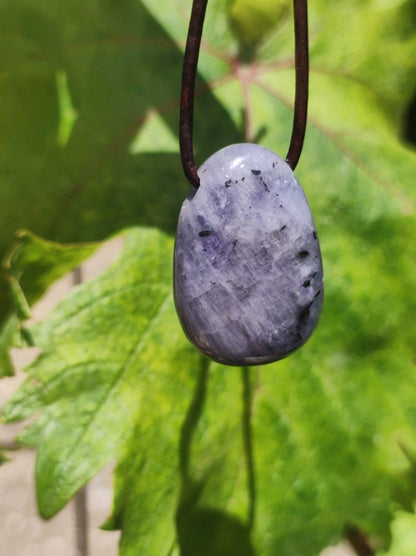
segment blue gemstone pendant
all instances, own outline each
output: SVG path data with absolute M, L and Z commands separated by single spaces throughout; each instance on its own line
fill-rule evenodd
M 184 330 L 190 340 L 204 353 L 216 361 L 230 365 L 251 365 L 264 364 L 284 358 L 298 348 L 309 338 L 317 324 L 321 312 L 323 297 L 323 271 L 319 244 L 311 212 L 303 191 L 288 164 L 275 153 L 264 147 L 248 143 L 228 146 L 214 154 L 199 168 L 200 186 L 197 190 L 192 188 L 180 211 L 174 253 L 174 292 L 176 308 Z

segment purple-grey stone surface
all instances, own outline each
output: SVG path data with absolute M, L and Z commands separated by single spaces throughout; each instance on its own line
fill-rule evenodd
M 177 311 L 188 338 L 203 352 L 214 360 L 231 365 L 251 365 L 268 363 L 285 357 L 303 344 L 315 329 L 321 311 L 323 295 L 323 274 L 319 243 L 310 209 L 302 189 L 287 163 L 272 151 L 260 146 L 248 143 L 228 146 L 211 156 L 199 169 L 200 185 L 198 190 L 192 189 L 182 206 L 177 229 L 174 259 L 174 292 Z

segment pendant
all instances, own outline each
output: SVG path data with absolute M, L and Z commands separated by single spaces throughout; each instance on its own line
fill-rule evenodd
M 303 191 L 287 162 L 267 148 L 255 144 L 246 143 L 228 146 L 215 153 L 199 168 L 200 188 L 191 189 L 180 211 L 174 251 L 174 294 L 176 308 L 185 333 L 191 342 L 205 354 L 215 361 L 229 365 L 255 365 L 269 363 L 284 358 L 305 343 L 316 326 L 321 312 L 323 297 L 323 271 L 319 244 L 311 212 Z

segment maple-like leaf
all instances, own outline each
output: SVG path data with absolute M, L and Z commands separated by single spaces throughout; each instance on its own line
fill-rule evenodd
M 25 89 L 15 99 L 14 150 L 8 162 L 18 173 L 3 172 L 11 196 L 27 187 L 29 174 L 42 193 L 33 188 L 23 200 L 16 224 L 29 226 L 56 239 L 85 240 L 100 238 L 124 225 L 141 225 L 125 232 L 126 244 L 121 259 L 99 278 L 78 288 L 41 324 L 27 332 L 44 351 L 28 370 L 28 380 L 4 408 L 7 420 L 40 415 L 20 440 L 39 446 L 37 469 L 38 499 L 43 516 L 52 516 L 107 460 L 116 459 L 114 510 L 105 526 L 122 528 L 121 554 L 246 555 L 316 556 L 323 547 L 339 539 L 347 523 L 362 528 L 382 549 L 388 544 L 394 507 L 413 508 L 412 456 L 416 451 L 414 350 L 416 297 L 415 152 L 400 140 L 401 120 L 415 85 L 416 13 L 408 1 L 356 0 L 347 3 L 319 1 L 310 4 L 311 88 L 308 132 L 297 174 L 312 207 L 322 247 L 326 284 L 324 309 L 317 331 L 302 349 L 284 361 L 258 368 L 238 369 L 207 362 L 186 341 L 175 317 L 171 290 L 172 232 L 186 187 L 175 148 L 180 67 L 190 8 L 185 0 L 121 2 L 116 7 L 100 2 L 34 3 L 27 0 L 18 9 L 10 0 L 0 7 L 10 20 L 7 42 L 16 61 L 10 96 L 18 81 L 39 80 L 24 124 L 16 117 Z M 198 162 L 229 143 L 254 139 L 284 156 L 290 136 L 294 88 L 293 35 L 290 8 L 283 6 L 276 26 L 265 20 L 263 33 L 244 39 L 244 26 L 251 25 L 243 0 L 213 0 L 209 3 L 200 59 L 195 118 L 195 149 Z M 32 34 L 19 34 L 24 15 L 39 18 Z M 31 283 L 29 266 L 26 284 L 15 284 L 26 300 Z M 59 125 L 59 106 L 69 125 Z M 2 219 L 6 239 L 13 227 Z M 24 317 L 24 303 L 18 296 L 16 306 Z M 33 135 L 22 135 L 30 121 Z M 42 240 L 36 256 L 42 261 Z

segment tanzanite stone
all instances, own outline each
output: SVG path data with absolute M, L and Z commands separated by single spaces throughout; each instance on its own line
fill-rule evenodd
M 287 163 L 275 153 L 264 147 L 248 143 L 228 146 L 211 156 L 199 169 L 200 187 L 196 190 L 192 188 L 180 211 L 174 253 L 174 292 L 176 308 L 186 335 L 204 353 L 216 361 L 230 365 L 252 365 L 268 363 L 283 358 L 301 346 L 311 335 L 319 319 L 323 297 L 323 271 L 319 244 L 311 212 L 303 191 Z

